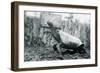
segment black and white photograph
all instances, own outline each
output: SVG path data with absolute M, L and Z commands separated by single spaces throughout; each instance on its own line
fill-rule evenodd
M 60 60 L 78 59 L 89 59 L 90 57 L 90 49 L 91 51 L 90 44 L 90 25 L 91 19 L 90 21 L 91 14 L 87 13 L 80 13 L 62 12 L 53 12 L 47 11 L 49 12 L 44 11 L 40 12 L 41 11 L 24 11 L 24 61 L 43 61 Z

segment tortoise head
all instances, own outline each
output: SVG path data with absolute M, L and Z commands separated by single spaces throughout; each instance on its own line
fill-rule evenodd
M 83 44 L 79 46 L 78 49 L 79 53 L 82 54 L 86 53 L 84 46 L 84 44 Z

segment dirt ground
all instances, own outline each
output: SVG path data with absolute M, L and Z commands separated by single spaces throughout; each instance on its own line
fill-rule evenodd
M 46 61 L 59 60 L 63 60 L 61 58 L 62 56 L 64 60 L 75 59 L 81 59 L 88 58 L 86 59 L 90 58 L 85 56 L 87 55 L 83 55 L 83 56 L 78 53 L 72 54 L 72 55 L 65 53 L 67 54 L 61 55 L 59 54 L 54 51 L 52 47 L 32 47 L 28 48 L 29 47 L 25 48 L 24 53 L 24 61 Z

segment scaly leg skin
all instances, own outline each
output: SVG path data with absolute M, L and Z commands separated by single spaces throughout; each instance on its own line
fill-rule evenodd
M 64 57 L 63 57 L 60 45 L 62 43 L 58 43 L 60 44 L 57 44 L 57 48 L 59 53 L 59 57 L 56 57 L 62 60 L 64 60 Z
M 61 53 L 61 51 L 60 44 L 57 44 L 57 48 L 60 55 Z

